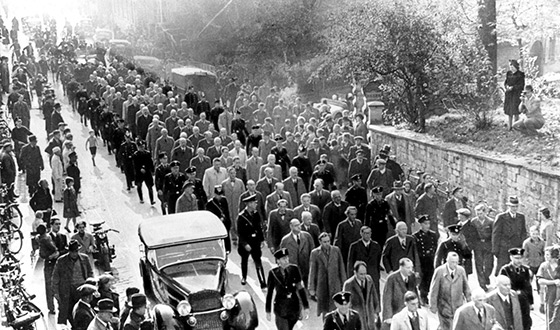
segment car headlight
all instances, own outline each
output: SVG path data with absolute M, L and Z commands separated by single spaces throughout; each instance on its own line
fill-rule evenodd
M 177 311 L 180 316 L 186 316 L 190 314 L 192 309 L 192 307 L 188 301 L 186 300 L 182 300 L 184 301 L 180 301 L 177 306 Z
M 236 300 L 234 296 L 230 294 L 227 294 L 222 297 L 222 306 L 228 310 L 232 309 L 236 304 Z

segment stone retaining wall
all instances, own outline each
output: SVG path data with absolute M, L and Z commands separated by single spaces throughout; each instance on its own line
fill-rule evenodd
M 425 135 L 385 126 L 369 125 L 372 150 L 375 154 L 385 144 L 391 145 L 392 154 L 396 155 L 397 162 L 407 164 L 407 168 L 426 171 L 442 182 L 449 182 L 449 188 L 458 185 L 463 187 L 465 194 L 471 203 L 476 201 L 485 200 L 497 211 L 505 210 L 505 203 L 509 195 L 518 195 L 521 204 L 520 212 L 525 213 L 528 227 L 537 219 L 539 208 L 545 206 L 550 209 L 554 219 L 558 219 L 560 195 L 560 174 L 557 170 L 541 168 L 534 168 L 523 159 L 488 153 L 474 148 L 443 143 L 436 140 L 431 140 Z

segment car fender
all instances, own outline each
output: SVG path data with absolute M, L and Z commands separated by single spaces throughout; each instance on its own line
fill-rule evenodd
M 163 304 L 157 304 L 152 310 L 153 330 L 183 330 L 185 329 L 180 319 L 176 316 L 176 312 L 171 306 Z
M 231 327 L 237 330 L 252 330 L 257 328 L 258 324 L 258 318 L 257 309 L 255 303 L 253 299 L 249 293 L 245 291 L 240 291 L 233 296 L 236 298 L 237 303 L 235 307 L 231 310 L 231 314 L 229 319 L 229 323 Z

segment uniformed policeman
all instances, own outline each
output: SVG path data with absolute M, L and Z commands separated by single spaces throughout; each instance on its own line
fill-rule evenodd
M 143 181 L 145 183 L 147 188 L 151 205 L 155 204 L 153 193 L 153 181 L 154 167 L 152 159 L 150 152 L 145 149 L 146 143 L 142 139 L 137 142 L 138 149 L 133 156 L 133 160 L 135 172 L 135 181 L 137 188 L 138 195 L 140 200 L 140 203 L 144 203 L 143 197 L 142 186 Z
M 176 204 L 177 200 L 182 193 L 183 188 L 186 178 L 184 174 L 180 173 L 180 161 L 173 161 L 170 165 L 171 169 L 171 173 L 166 175 L 164 181 L 163 190 L 165 203 L 169 214 L 175 213 Z
M 163 190 L 164 183 L 165 179 L 165 176 L 171 172 L 170 164 L 168 162 L 168 157 L 165 152 L 161 152 L 158 156 L 159 165 L 155 168 L 155 184 L 158 197 L 161 203 L 162 214 L 165 215 L 167 214 L 166 210 L 165 201 Z
M 531 278 L 530 267 L 523 265 L 524 254 L 525 250 L 521 248 L 512 248 L 508 250 L 511 262 L 502 267 L 499 274 L 507 276 L 511 282 L 511 289 L 518 293 L 523 325 L 523 329 L 530 329 L 532 325 L 532 320 L 530 314 L 531 306 L 534 302 L 533 295 L 533 289 L 531 283 Z
M 432 277 L 434 272 L 434 262 L 436 250 L 437 248 L 438 238 L 436 233 L 430 229 L 430 220 L 428 215 L 423 215 L 417 220 L 420 225 L 420 229 L 412 235 L 416 241 L 416 245 L 418 252 L 420 264 L 420 268 L 422 273 L 421 282 L 419 287 L 422 303 L 426 305 L 428 304 L 428 295 Z
M 127 191 L 131 190 L 135 178 L 133 157 L 135 152 L 137 151 L 137 146 L 132 140 L 132 134 L 128 130 L 125 135 L 125 142 L 122 143 L 119 149 L 120 158 L 121 162 L 121 168 L 125 175 L 127 184 Z
M 366 189 L 361 186 L 362 178 L 360 174 L 356 174 L 351 177 L 351 187 L 347 191 L 345 196 L 345 200 L 352 206 L 356 207 L 358 212 L 357 214 L 357 218 L 365 222 L 365 213 L 368 202 L 367 192 Z
M 439 266 L 444 264 L 447 256 L 449 252 L 456 252 L 459 256 L 459 265 L 465 268 L 466 273 L 471 275 L 472 271 L 472 252 L 464 241 L 461 241 L 460 232 L 461 234 L 462 225 L 458 224 L 454 224 L 447 227 L 450 237 L 446 240 L 441 243 L 438 248 L 436 252 L 436 257 L 434 267 L 436 268 Z
M 341 291 L 332 296 L 336 309 L 325 316 L 323 330 L 361 330 L 361 321 L 358 313 L 350 308 L 351 293 L 346 291 Z
M 262 289 L 266 288 L 265 276 L 261 260 L 262 252 L 262 248 L 264 244 L 264 236 L 261 225 L 262 221 L 258 212 L 257 211 L 257 200 L 256 195 L 251 195 L 242 200 L 247 204 L 245 208 L 239 215 L 237 219 L 238 237 L 238 253 L 240 254 L 241 258 L 242 277 L 241 284 L 245 286 L 248 267 L 248 260 L 250 255 L 253 259 L 256 267 L 256 272 Z
M 137 294 L 132 295 L 131 300 L 132 309 L 124 324 L 123 330 L 139 330 L 141 325 L 145 318 L 147 302 L 147 298 L 144 294 L 140 293 L 135 293 Z
M 188 167 L 185 171 L 187 176 L 187 180 L 193 182 L 194 186 L 194 193 L 198 201 L 198 210 L 204 210 L 206 206 L 207 200 L 207 196 L 204 190 L 204 188 L 201 180 L 197 178 L 196 177 L 196 167 L 192 166 Z
M 278 266 L 269 271 L 268 280 L 268 288 L 265 307 L 267 320 L 271 321 L 271 308 L 273 291 L 276 290 L 274 305 L 275 322 L 278 330 L 292 330 L 300 317 L 300 312 L 302 305 L 303 307 L 305 320 L 309 317 L 309 306 L 306 291 L 303 285 L 300 271 L 297 265 L 289 264 L 289 255 L 287 249 L 283 248 L 276 251 L 274 254 Z
M 282 172 L 282 178 L 284 179 L 288 177 L 288 169 L 291 165 L 291 160 L 288 155 L 287 149 L 283 146 L 282 142 L 284 139 L 280 134 L 276 134 L 274 140 L 276 141 L 276 145 L 271 149 L 270 154 L 275 155 L 276 159 L 276 164 L 281 166 Z

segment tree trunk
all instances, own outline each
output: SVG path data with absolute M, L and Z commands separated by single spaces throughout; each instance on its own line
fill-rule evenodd
M 493 74 L 497 74 L 497 42 L 496 19 L 496 0 L 478 0 L 478 17 L 480 24 L 480 28 L 478 29 L 479 37 L 487 52 L 493 67 Z

